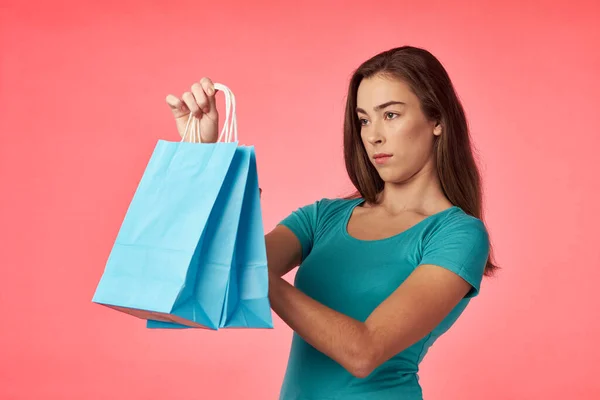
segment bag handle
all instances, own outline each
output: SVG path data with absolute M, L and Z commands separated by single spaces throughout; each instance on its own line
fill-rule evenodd
M 237 142 L 238 138 L 237 125 L 236 106 L 235 96 L 231 90 L 226 86 L 220 83 L 214 83 L 215 90 L 223 91 L 225 97 L 226 113 L 225 121 L 217 142 L 225 141 L 223 142 Z M 187 137 L 189 132 L 191 137 L 191 141 L 195 143 L 201 143 L 200 126 L 199 120 L 190 113 L 188 119 L 182 138 L 182 143 Z

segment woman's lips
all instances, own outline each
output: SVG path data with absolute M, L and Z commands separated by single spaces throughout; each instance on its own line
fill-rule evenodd
M 390 158 L 391 160 L 392 155 L 390 154 L 382 153 L 378 153 L 373 156 L 373 158 L 376 164 L 382 165 L 389 161 Z

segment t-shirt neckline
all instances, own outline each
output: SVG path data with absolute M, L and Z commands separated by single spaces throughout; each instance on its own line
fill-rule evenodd
M 357 243 L 361 243 L 372 244 L 385 242 L 393 240 L 403 236 L 415 230 L 426 222 L 436 217 L 443 215 L 452 210 L 460 209 L 459 207 L 454 205 L 450 207 L 428 216 L 412 226 L 397 234 L 385 238 L 369 240 L 359 239 L 349 234 L 348 229 L 348 225 L 354 209 L 367 201 L 363 198 L 358 198 L 351 204 L 344 217 L 341 225 L 342 235 L 346 238 Z

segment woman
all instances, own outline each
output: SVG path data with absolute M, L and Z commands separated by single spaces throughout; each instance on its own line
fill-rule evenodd
M 272 308 L 294 331 L 291 352 L 280 399 L 423 399 L 418 377 L 418 367 L 430 345 L 453 325 L 472 298 L 478 294 L 482 277 L 494 271 L 488 234 L 482 219 L 480 176 L 474 160 L 464 111 L 446 71 L 437 59 L 426 50 L 405 46 L 378 54 L 361 65 L 351 78 L 348 93 L 344 129 L 345 160 L 347 171 L 358 193 L 353 197 L 341 199 L 323 199 L 294 211 L 266 236 L 270 278 L 269 294 Z M 217 137 L 218 118 L 212 81 L 204 78 L 180 98 L 170 95 L 167 99 L 182 135 L 190 111 L 200 119 L 203 142 L 214 142 Z M 281 277 L 300 264 L 293 287 Z

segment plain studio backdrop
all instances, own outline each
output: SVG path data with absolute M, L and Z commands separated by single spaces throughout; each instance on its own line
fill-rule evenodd
M 437 341 L 422 365 L 421 380 L 427 400 L 599 399 L 600 329 L 599 171 L 600 39 L 597 1 L 414 1 L 410 2 L 326 1 L 269 2 L 261 1 L 79 1 L 0 2 L 0 255 L 0 308 L 0 399 L 276 399 L 284 373 L 292 331 L 277 317 L 274 330 L 203 331 L 149 331 L 140 320 L 90 302 L 129 203 L 157 140 L 179 140 L 164 98 L 169 92 L 179 95 L 204 75 L 229 86 L 237 96 L 240 142 L 256 146 L 266 231 L 296 208 L 321 198 L 345 195 L 352 189 L 343 169 L 342 124 L 347 83 L 353 69 L 377 52 L 409 43 L 432 51 L 446 66 L 466 109 L 484 178 L 486 218 L 501 269 L 496 279 L 485 279 L 481 292 L 450 332 Z

